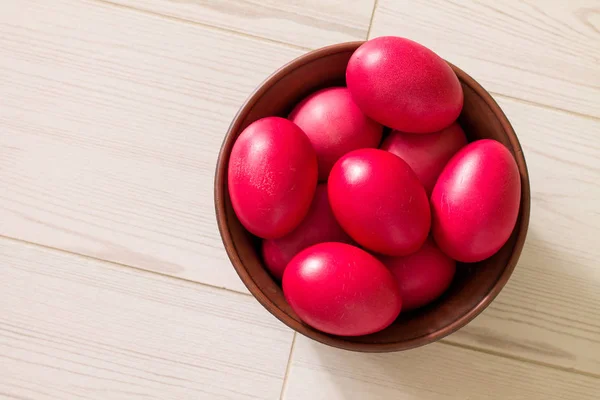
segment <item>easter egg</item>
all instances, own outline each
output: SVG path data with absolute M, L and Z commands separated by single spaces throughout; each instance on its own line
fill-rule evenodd
M 397 317 L 401 309 L 401 299 L 396 281 L 391 272 L 377 259 L 365 251 L 351 245 L 342 243 L 322 243 L 307 248 L 294 257 L 285 270 L 282 284 L 285 298 L 297 315 L 306 323 L 317 329 L 330 334 L 348 336 L 366 335 L 383 329 L 391 324 Z
M 252 123 L 239 135 L 231 151 L 228 169 L 228 188 L 233 208 L 241 224 L 253 234 L 262 238 L 277 238 L 285 235 L 298 226 L 309 210 L 317 183 L 317 161 L 315 152 L 306 136 L 301 129 L 287 119 L 276 117 L 267 117 Z
M 398 283 L 403 304 L 403 310 L 412 310 L 430 303 L 441 295 L 449 286 L 454 276 L 456 268 L 456 262 L 441 251 L 429 238 L 418 251 L 407 256 L 395 257 L 384 257 L 380 260 L 387 266 L 394 275 Z
M 391 132 L 382 144 L 381 149 L 391 152 L 406 161 L 416 174 L 423 185 L 427 193 L 431 193 L 439 175 L 452 156 L 461 148 L 467 144 L 467 140 L 464 132 L 458 123 L 453 123 L 449 127 L 445 128 L 438 132 L 426 134 L 413 134 L 396 131 Z
M 346 154 L 333 166 L 328 183 L 328 194 L 333 213 L 344 230 L 359 244 L 372 251 L 387 255 L 406 255 L 418 250 L 427 238 L 430 227 L 430 209 L 428 199 L 424 189 L 416 175 L 405 161 L 387 151 L 376 149 L 360 149 Z
M 303 130 L 310 140 L 317 155 L 320 181 L 326 181 L 332 167 L 339 158 L 350 151 L 362 148 L 374 148 L 378 146 L 381 140 L 383 127 L 365 115 L 354 102 L 347 88 L 343 87 L 334 87 L 321 90 L 309 96 L 297 105 L 288 118 Z
M 436 132 L 448 126 L 458 118 L 463 105 L 463 94 L 461 85 L 456 75 L 448 64 L 431 50 L 415 42 L 404 38 L 388 36 L 375 38 L 364 43 L 354 52 L 349 61 L 346 72 L 347 85 L 354 100 L 364 113 L 381 124 L 403 132 L 418 133 Z
M 291 259 L 302 250 L 312 245 L 324 242 L 343 242 L 348 243 L 352 241 L 339 225 L 332 212 L 329 203 L 326 184 L 321 184 L 317 186 L 313 200 L 307 215 L 301 223 L 290 233 L 280 238 L 264 240 L 262 244 L 262 251 L 263 259 L 267 268 L 277 279 L 281 279 L 285 268 Z
M 499 142 L 487 138 L 470 143 L 453 156 L 440 175 L 431 195 L 432 220 L 432 231 L 434 239 L 441 250 L 454 259 L 463 262 L 477 262 L 492 256 L 505 244 L 512 232 L 518 216 L 521 193 L 520 175 L 517 165 L 510 151 Z

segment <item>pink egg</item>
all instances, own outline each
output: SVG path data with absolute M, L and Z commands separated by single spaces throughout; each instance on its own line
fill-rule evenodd
M 329 177 L 328 188 L 329 199 L 334 214 L 342 227 L 356 242 L 372 251 L 388 255 L 407 255 L 417 250 L 427 238 L 430 226 L 430 208 L 425 190 L 408 164 L 398 157 L 386 151 L 375 149 L 360 149 L 346 154 L 334 166 Z
M 286 300 L 302 320 L 313 327 L 327 333 L 346 336 L 366 335 L 383 329 L 391 324 L 399 314 L 401 307 L 401 300 L 398 287 L 393 275 L 378 259 L 358 248 L 344 243 L 322 243 L 307 248 L 293 258 L 284 272 L 283 281 L 283 289 Z
M 346 74 L 347 85 L 355 101 L 364 113 L 378 122 L 397 130 L 405 132 L 422 133 L 436 132 L 448 126 L 458 118 L 463 105 L 463 94 L 461 84 L 452 69 L 443 59 L 427 48 L 408 39 L 397 37 L 379 37 L 366 42 L 355 51 L 348 63 Z
M 418 251 L 410 255 L 401 257 L 384 257 L 380 260 L 387 266 L 397 279 L 403 304 L 402 305 L 403 310 L 412 310 L 428 304 L 439 297 L 449 287 L 455 273 L 456 262 L 443 253 L 429 238 Z
M 518 216 L 521 191 L 519 170 L 511 153 L 505 146 L 494 140 L 485 139 L 470 143 L 456 154 L 448 163 L 440 175 L 432 193 L 431 200 L 433 222 L 432 227 L 433 236 L 440 249 L 456 260 L 464 262 L 477 262 L 492 256 L 506 243 L 515 225 Z
M 308 139 L 301 129 L 287 119 L 275 117 L 269 117 L 258 120 L 247 127 L 237 139 L 231 152 L 228 169 L 228 187 L 233 208 L 243 226 L 254 235 L 264 238 L 275 238 L 283 236 L 298 226 L 309 210 L 317 183 L 317 162 L 316 155 Z
M 467 140 L 465 134 L 462 129 L 456 122 L 451 125 L 438 132 L 427 134 L 413 134 L 396 131 L 393 131 L 383 142 L 381 149 L 391 152 L 406 161 L 416 174 L 423 185 L 427 193 L 430 195 L 439 175 L 449 160 L 456 152 L 467 144 Z
M 332 167 L 339 158 L 350 151 L 361 148 L 374 148 L 378 146 L 381 140 L 383 127 L 365 115 L 354 102 L 347 88 L 343 87 L 334 87 L 321 90 L 309 96 L 296 106 L 290 115 L 290 120 L 295 123 L 305 132 L 312 144 L 317 154 L 319 169 L 319 181 L 326 181 Z
M 311 206 L 307 215 L 298 227 L 288 234 L 278 239 L 268 239 L 263 241 L 262 248 L 263 258 L 267 268 L 276 278 L 281 279 L 285 268 L 291 259 L 302 250 L 315 244 L 326 242 L 339 242 L 350 243 L 351 239 L 343 230 L 339 225 L 332 212 L 329 203 L 327 191 L 327 184 L 320 184 L 317 187 Z

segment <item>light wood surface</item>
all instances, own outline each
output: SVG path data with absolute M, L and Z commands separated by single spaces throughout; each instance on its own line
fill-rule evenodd
M 108 2 L 177 18 L 186 21 L 200 23 L 240 32 L 270 40 L 308 48 L 315 48 L 338 42 L 364 40 L 368 30 L 375 0 L 305 0 L 301 1 L 261 0 L 131 0 L 104 0 Z
M 277 67 L 301 54 L 298 50 L 200 26 L 186 24 L 97 2 L 28 0 L 29 8 L 17 1 L 0 2 L 0 120 L 3 132 L 1 136 L 0 182 L 11 189 L 0 194 L 0 206 L 4 211 L 0 223 L 1 234 L 74 252 L 236 290 L 246 291 L 229 263 L 216 228 L 212 191 L 215 164 L 224 133 L 239 106 L 258 84 Z
M 0 398 L 33 399 L 227 398 L 294 399 L 597 399 L 600 392 L 600 136 L 600 1 L 427 1 L 385 0 L 371 1 L 298 1 L 56 0 L 0 1 L 0 185 L 0 295 Z M 226 257 L 215 224 L 212 195 L 214 164 L 224 132 L 241 103 L 270 72 L 310 48 L 341 41 L 366 39 L 368 31 L 371 37 L 390 34 L 407 36 L 429 46 L 479 80 L 496 97 L 520 137 L 531 175 L 532 209 L 529 237 L 515 273 L 502 293 L 480 317 L 439 344 L 400 354 L 364 355 L 330 349 L 296 336 L 262 309 L 247 293 Z
M 340 399 L 355 400 L 410 400 L 414 399 L 423 400 L 472 399 L 482 400 L 497 399 L 524 400 L 556 400 L 560 399 L 595 400 L 600 390 L 599 379 L 518 361 L 439 343 L 399 354 L 373 354 L 369 355 L 338 351 L 299 337 L 296 341 L 288 378 L 285 389 L 285 398 L 291 400 L 313 399 L 318 400 Z
M 76 398 L 115 399 L 147 398 L 152 399 L 190 398 L 197 399 L 277 398 L 280 394 L 292 340 L 293 333 L 264 311 L 254 299 L 249 296 L 207 287 L 184 281 L 6 239 L 0 239 L 0 305 L 0 397 L 52 399 Z

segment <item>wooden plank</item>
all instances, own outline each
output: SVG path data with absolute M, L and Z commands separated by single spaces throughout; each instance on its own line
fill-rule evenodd
M 5 189 L 0 194 L 0 234 L 205 283 L 245 291 L 226 256 L 217 230 L 213 202 L 213 177 L 219 148 L 229 124 L 239 107 L 256 86 L 276 68 L 300 54 L 299 50 L 146 14 L 104 3 L 69 0 L 49 1 L 0 2 L 0 182 Z
M 315 48 L 339 42 L 362 40 L 366 38 L 375 0 L 315 0 L 305 1 L 283 0 L 229 0 L 225 1 L 215 0 L 210 1 L 138 0 L 106 0 L 110 2 L 198 23 L 206 24 L 307 48 Z
M 511 100 L 499 99 L 499 103 L 511 121 L 521 141 L 530 174 L 532 198 L 532 211 L 527 241 L 519 263 L 508 284 L 488 309 L 464 329 L 449 337 L 449 341 L 514 355 L 585 372 L 600 375 L 600 279 L 598 238 L 600 234 L 600 135 L 600 121 L 551 110 Z
M 400 353 L 374 354 L 362 354 L 336 350 L 298 336 L 296 342 L 283 399 L 288 400 L 321 399 L 326 400 L 357 399 L 382 400 L 393 399 L 404 400 L 497 399 L 526 400 L 579 399 L 596 399 L 600 389 L 600 379 L 576 374 L 439 343 Z
M 151 399 L 191 398 L 196 399 L 239 399 L 244 398 L 277 399 L 280 394 L 292 340 L 292 332 L 265 311 L 250 296 L 208 287 L 197 284 L 6 239 L 0 239 L 0 378 L 0 397 L 22 399 L 69 399 L 73 398 L 114 399 L 130 399 L 140 397 Z
M 420 1 L 406 0 L 379 0 L 370 36 L 395 35 L 408 37 L 429 47 L 470 74 L 490 91 L 591 116 L 600 117 L 600 70 L 597 65 L 600 54 L 599 20 L 600 4 L 597 0 L 551 1 L 533 0 L 480 1 L 474 0 L 461 1 L 435 0 Z

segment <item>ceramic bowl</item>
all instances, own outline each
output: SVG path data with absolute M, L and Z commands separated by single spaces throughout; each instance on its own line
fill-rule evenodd
M 306 54 L 285 65 L 264 81 L 241 107 L 225 136 L 217 164 L 214 189 L 217 221 L 224 245 L 233 266 L 252 295 L 271 313 L 289 327 L 306 336 L 328 345 L 349 350 L 368 352 L 383 352 L 404 350 L 434 342 L 464 326 L 485 309 L 504 287 L 516 265 L 525 241 L 530 214 L 530 190 L 527 168 L 519 141 L 506 116 L 487 91 L 463 71 L 450 64 L 462 84 L 464 95 L 464 107 L 459 120 L 470 141 L 485 138 L 495 139 L 510 149 L 518 165 L 521 176 L 522 192 L 519 217 L 511 237 L 497 254 L 477 264 L 458 264 L 455 278 L 450 288 L 441 298 L 424 308 L 401 315 L 393 324 L 384 330 L 373 334 L 355 337 L 342 337 L 323 333 L 302 322 L 286 302 L 280 285 L 264 268 L 259 249 L 260 240 L 253 236 L 242 227 L 232 208 L 227 187 L 227 167 L 233 144 L 238 136 L 250 123 L 267 116 L 287 116 L 294 106 L 307 95 L 321 88 L 345 84 L 345 71 L 349 58 L 362 42 L 351 42 L 326 47 Z

